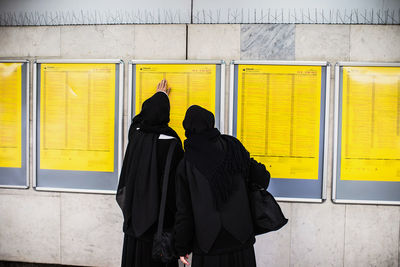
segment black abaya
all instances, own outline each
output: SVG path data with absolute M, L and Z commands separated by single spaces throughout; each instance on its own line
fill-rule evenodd
M 212 113 L 198 106 L 193 106 L 188 109 L 183 124 L 187 138 L 185 142 L 185 155 L 178 167 L 177 174 L 177 210 L 175 226 L 175 243 L 179 257 L 193 252 L 192 267 L 255 267 L 256 265 L 253 245 L 255 241 L 247 192 L 246 179 L 250 178 L 265 189 L 268 185 L 270 177 L 264 166 L 251 159 L 249 154 L 239 141 L 235 137 L 220 135 L 218 130 L 214 128 L 214 117 Z M 258 175 L 249 177 L 249 173 L 257 173 Z
M 131 234 L 125 234 L 124 240 L 122 260 L 121 267 L 178 267 L 178 261 L 174 261 L 168 264 L 153 261 L 151 256 L 153 237 L 155 235 L 158 221 L 156 221 L 143 235 L 136 237 Z M 171 165 L 173 168 L 170 173 L 167 198 L 167 204 L 164 224 L 165 228 L 173 228 L 176 209 L 175 202 L 175 179 L 176 167 L 182 156 L 182 148 L 177 146 L 174 153 Z M 157 156 L 158 168 L 161 172 L 165 165 L 166 155 L 172 139 L 159 139 L 157 142 Z M 160 180 L 160 185 L 163 183 Z
M 248 202 L 238 195 L 238 189 L 234 191 L 233 199 L 228 200 L 228 204 L 233 204 L 231 209 L 225 210 L 224 204 L 219 210 L 215 209 L 207 211 L 211 216 L 198 216 L 199 205 L 196 202 L 203 205 L 208 202 L 205 198 L 211 197 L 210 190 L 200 185 L 207 183 L 207 180 L 200 174 L 196 168 L 183 160 L 179 165 L 177 171 L 176 187 L 177 199 L 177 208 L 175 228 L 175 243 L 178 254 L 182 256 L 193 252 L 192 267 L 256 267 L 253 245 L 255 242 L 255 238 L 252 232 L 245 238 L 241 240 L 230 233 L 226 228 L 232 228 L 232 225 L 237 224 L 241 227 L 232 229 L 242 229 L 239 234 L 245 233 L 243 224 L 246 223 L 246 219 L 240 211 L 247 208 Z M 269 181 L 269 175 L 265 170 L 264 166 L 251 159 L 249 171 L 258 173 L 263 175 L 252 176 L 252 181 L 266 188 Z M 231 221 L 225 221 L 225 225 L 221 226 L 221 222 L 215 224 L 212 220 L 213 214 L 217 213 L 217 217 L 226 212 L 230 213 Z M 210 248 L 206 248 L 202 239 L 212 237 L 216 230 L 217 235 L 209 241 L 212 244 Z M 252 230 L 251 221 L 247 221 Z M 198 190 L 199 196 L 194 192 Z M 207 225 L 202 228 L 201 225 Z
M 195 267 L 252 267 L 256 267 L 256 262 L 254 250 L 253 245 L 246 247 L 236 251 L 231 251 L 223 254 L 213 255 L 193 255 L 192 266 Z
M 123 251 L 123 255 L 122 259 L 121 266 L 130 267 L 178 267 L 178 260 L 165 264 L 166 263 L 157 262 L 153 261 L 151 252 L 152 250 L 152 242 L 146 241 L 141 240 L 126 234 L 125 233 L 124 240 Z
M 125 234 L 122 259 L 122 267 L 129 267 L 178 266 L 176 261 L 168 265 L 155 262 L 151 259 L 152 242 L 157 226 L 162 187 L 162 179 L 167 153 L 173 137 L 179 142 L 173 154 L 169 179 L 164 228 L 173 227 L 175 209 L 175 177 L 176 167 L 183 155 L 180 139 L 174 130 L 168 127 L 170 106 L 168 96 L 162 92 L 158 92 L 144 102 L 142 106 L 142 111 L 133 120 L 129 130 L 129 141 L 124 160 L 117 192 L 117 201 L 123 211 L 124 219 L 123 229 Z M 168 139 L 159 137 L 164 134 Z

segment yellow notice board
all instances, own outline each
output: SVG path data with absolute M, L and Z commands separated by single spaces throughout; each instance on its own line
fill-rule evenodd
M 274 178 L 307 179 L 317 180 L 319 171 L 320 126 L 321 106 L 321 66 L 273 65 L 238 65 L 237 122 L 237 136 L 255 159 L 265 164 Z
M 136 70 L 135 114 L 140 113 L 141 107 L 143 102 L 154 94 L 158 83 L 165 78 L 171 88 L 170 99 L 171 106 L 169 126 L 175 130 L 183 141 L 185 138 L 184 131 L 182 124 L 187 108 L 194 104 L 199 105 L 209 110 L 215 114 L 216 88 L 216 64 L 136 64 Z
M 114 172 L 114 166 L 115 88 L 116 84 L 115 64 L 59 64 L 47 63 L 41 65 L 40 75 L 41 79 L 40 88 L 40 169 L 49 169 L 83 171 Z
M 21 108 L 22 86 L 21 75 L 23 63 L 0 63 L 0 167 L 17 168 L 21 168 L 21 145 L 22 147 L 21 138 Z
M 346 180 L 375 181 L 385 181 L 400 182 L 400 67 L 343 67 L 342 112 L 341 153 L 341 159 L 340 180 Z

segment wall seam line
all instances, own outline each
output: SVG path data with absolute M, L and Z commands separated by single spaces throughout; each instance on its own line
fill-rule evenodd
M 289 236 L 290 240 L 289 245 L 289 267 L 291 266 L 291 258 L 292 252 L 291 254 L 292 244 L 292 222 L 290 222 L 290 232 Z M 290 203 L 290 216 L 291 216 L 290 220 L 294 219 L 293 218 L 293 203 Z
M 59 263 L 62 264 L 62 248 L 61 250 L 62 246 L 62 194 L 61 192 L 59 196 L 60 198 L 59 202 L 60 208 L 60 232 L 59 236 L 60 240 L 59 253 Z
M 399 267 L 400 263 L 400 207 L 398 207 L 398 213 L 399 229 L 399 234 L 398 249 L 398 260 L 397 264 Z
M 193 4 L 193 0 L 191 0 L 191 11 L 190 24 L 193 24 L 193 6 L 194 8 Z
M 342 266 L 344 267 L 345 265 L 345 261 L 346 245 L 346 227 L 347 211 L 347 205 L 345 205 L 344 220 L 344 232 L 343 230 L 344 240 L 343 249 Z
M 187 61 L 188 59 L 188 24 L 186 24 L 186 56 L 185 57 Z

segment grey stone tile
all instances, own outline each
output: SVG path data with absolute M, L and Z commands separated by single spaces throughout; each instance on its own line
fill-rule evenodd
M 240 59 L 262 60 L 295 60 L 295 25 L 273 24 L 257 24 L 253 25 L 241 25 L 240 48 L 241 56 L 240 54 Z
M 0 195 L 21 195 L 33 197 L 42 197 L 46 196 L 51 197 L 59 197 L 60 193 L 56 192 L 46 191 L 36 191 L 36 190 L 32 188 L 32 184 L 31 182 L 31 187 L 27 189 L 22 189 L 4 188 L 0 188 Z
M 275 232 L 267 233 L 256 237 L 255 250 L 256 254 L 257 266 L 269 266 L 280 267 L 289 266 L 290 248 L 290 239 L 292 218 L 291 213 L 291 203 L 279 203 L 286 218 L 290 219 L 289 220 L 288 224 L 281 229 Z
M 391 62 L 400 62 L 400 27 L 397 25 L 350 25 L 350 61 L 358 61 Z
M 95 266 L 119 266 L 121 258 L 123 241 L 122 224 L 122 213 L 116 203 L 114 195 L 77 194 L 73 193 L 69 194 L 61 193 L 61 264 Z
M 134 25 L 97 25 L 95 26 L 67 26 L 61 27 L 61 56 L 67 58 L 112 58 L 133 57 L 134 51 Z
M 350 56 L 349 46 L 350 47 L 350 25 L 305 25 L 301 24 L 296 26 L 296 40 L 295 44 L 296 60 L 305 60 L 330 61 L 333 65 L 338 61 L 348 61 Z
M 34 263 L 20 262 L 2 261 L 0 261 L 0 267 L 67 267 L 67 265 L 53 264 Z
M 49 57 L 60 56 L 60 27 L 43 27 L 0 27 L 0 57 Z
M 186 25 L 135 25 L 135 59 L 185 59 L 186 55 Z
M 345 219 L 345 205 L 337 205 L 327 202 L 322 204 L 308 204 L 292 203 L 292 225 L 291 248 L 291 266 L 343 266 L 344 235 Z
M 0 194 L 0 259 L 11 261 L 31 261 L 51 263 L 60 263 L 60 198 L 49 196 L 16 195 Z
M 386 267 L 393 266 L 398 266 L 399 262 L 399 223 L 400 219 L 399 208 L 394 206 L 351 205 L 346 205 L 346 228 L 344 264 L 345 267 L 378 266 Z
M 240 58 L 240 25 L 189 25 L 188 36 L 188 59 L 221 59 L 228 63 L 232 60 Z

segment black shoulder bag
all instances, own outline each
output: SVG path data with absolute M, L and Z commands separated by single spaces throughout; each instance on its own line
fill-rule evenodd
M 167 156 L 163 179 L 162 194 L 160 205 L 158 225 L 157 231 L 153 241 L 152 254 L 153 259 L 165 263 L 169 262 L 177 258 L 174 246 L 174 235 L 173 231 L 167 231 L 163 229 L 165 209 L 166 205 L 166 200 L 168 187 L 168 183 L 171 165 L 173 153 L 176 145 L 177 144 L 176 140 L 173 140 L 169 148 Z
M 271 194 L 264 188 L 255 183 L 248 183 L 249 195 L 249 199 L 251 211 L 253 222 L 254 234 L 257 235 L 263 234 L 272 231 L 278 230 L 284 226 L 289 220 L 285 218 L 279 205 Z

